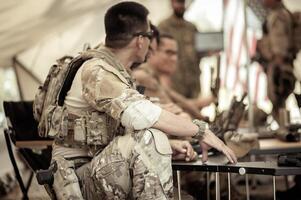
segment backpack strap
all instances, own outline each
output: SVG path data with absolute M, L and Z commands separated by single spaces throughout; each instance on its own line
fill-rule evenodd
M 80 55 L 75 58 L 69 63 L 70 67 L 67 73 L 66 78 L 58 95 L 58 97 L 57 102 L 59 106 L 63 106 L 65 98 L 67 94 L 70 89 L 75 76 L 78 70 L 82 65 L 83 63 L 89 59 L 93 58 L 91 57 L 85 57 L 81 55 Z

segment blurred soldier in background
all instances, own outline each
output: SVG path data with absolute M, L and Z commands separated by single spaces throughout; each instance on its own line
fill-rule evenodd
M 298 16 L 294 16 L 283 4 L 282 0 L 264 0 L 264 6 L 269 9 L 269 12 L 263 27 L 263 38 L 258 43 L 259 62 L 262 64 L 267 74 L 268 84 L 268 96 L 274 106 L 272 112 L 273 116 L 280 126 L 280 129 L 285 129 L 283 133 L 278 131 L 280 135 L 285 135 L 290 132 L 284 128 L 287 124 L 283 123 L 281 113 L 285 113 L 285 102 L 288 96 L 293 92 L 295 85 L 295 81 L 296 79 L 293 73 L 293 62 L 300 48 L 300 27 L 295 27 L 299 24 Z M 295 176 L 295 186 L 286 191 L 280 192 L 277 191 L 277 198 L 282 199 L 300 199 L 301 183 L 301 176 Z
M 172 82 L 172 86 L 175 90 L 188 98 L 194 98 L 199 96 L 200 90 L 200 76 L 199 59 L 195 47 L 195 35 L 197 31 L 196 27 L 191 23 L 187 21 L 183 18 L 185 10 L 185 0 L 171 0 L 171 4 L 173 9 L 173 14 L 168 18 L 160 23 L 158 27 L 161 33 L 167 33 L 171 35 L 175 38 L 178 43 L 178 54 L 179 58 L 178 67 L 173 75 Z
M 295 77 L 293 73 L 293 62 L 295 55 L 292 42 L 293 32 L 293 21 L 292 16 L 284 6 L 281 0 L 264 0 L 264 6 L 269 9 L 269 12 L 263 27 L 263 37 L 258 43 L 258 51 L 260 59 L 259 60 L 262 64 L 267 74 L 268 84 L 268 96 L 273 105 L 273 109 L 272 114 L 276 121 L 281 125 L 282 125 L 279 119 L 279 110 L 285 107 L 285 102 L 290 93 L 294 90 L 295 84 Z
M 144 86 L 145 90 L 144 94 L 152 99 L 157 98 L 162 108 L 169 110 L 169 111 L 187 118 L 187 112 L 192 118 L 204 119 L 199 110 L 206 105 L 210 104 L 210 99 L 214 99 L 209 97 L 205 99 L 188 99 L 182 95 L 178 93 L 171 88 L 168 87 L 168 83 L 170 82 L 170 75 L 174 72 L 177 62 L 177 50 L 178 52 L 177 44 L 173 37 L 169 35 L 165 34 L 159 36 L 159 33 L 155 26 L 153 27 L 155 35 L 157 35 L 157 39 L 152 41 L 150 48 L 150 54 L 147 62 L 143 64 L 137 68 L 133 71 L 133 76 L 136 80 L 138 84 Z

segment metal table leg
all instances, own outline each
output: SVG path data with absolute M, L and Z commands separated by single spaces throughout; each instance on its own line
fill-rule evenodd
M 250 179 L 252 180 L 250 180 L 251 186 L 251 190 L 256 188 L 256 179 L 255 175 L 251 175 Z M 253 162 L 257 161 L 256 160 L 256 159 L 255 155 L 251 155 L 250 157 L 250 161 Z
M 208 172 L 206 172 L 206 176 L 207 188 L 207 200 L 210 200 L 210 173 Z
M 220 200 L 220 185 L 219 172 L 217 172 L 215 173 L 216 177 L 215 176 L 216 179 L 216 200 Z
M 246 190 L 247 200 L 250 200 L 250 196 L 249 185 L 249 179 L 248 174 L 245 175 L 246 185 Z
M 228 177 L 227 180 L 228 178 L 228 200 L 231 200 L 231 177 L 230 173 L 227 173 Z
M 288 191 L 289 187 L 289 183 L 288 176 L 284 176 L 286 188 Z
M 181 200 L 181 189 L 180 176 L 180 171 L 178 170 L 175 172 L 177 173 L 177 177 L 178 191 L 178 199 Z

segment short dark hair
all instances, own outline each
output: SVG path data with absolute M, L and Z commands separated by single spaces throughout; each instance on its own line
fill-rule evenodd
M 162 42 L 162 39 L 167 38 L 168 39 L 175 40 L 176 42 L 176 40 L 171 34 L 165 33 L 160 33 L 160 42 L 158 43 L 159 47 Z
M 153 39 L 155 39 L 158 45 L 160 42 L 160 33 L 157 27 L 151 23 L 150 26 L 150 27 L 153 32 Z
M 147 16 L 149 12 L 144 6 L 138 3 L 129 1 L 127 2 L 122 2 L 115 5 L 108 9 L 105 15 L 105 30 L 106 36 L 105 40 L 106 46 L 114 48 L 121 48 L 125 46 L 130 42 L 132 38 L 134 33 L 141 31 L 146 31 L 148 27 Z

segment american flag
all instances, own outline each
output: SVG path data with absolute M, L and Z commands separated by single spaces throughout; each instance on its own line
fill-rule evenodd
M 250 65 L 248 56 L 252 57 L 256 50 L 256 44 L 257 38 L 256 38 L 258 30 L 255 30 L 249 27 L 245 31 L 244 12 L 244 0 L 224 0 L 224 41 L 225 51 L 222 56 L 221 63 L 221 72 L 220 76 L 221 80 L 221 87 L 223 88 L 231 94 L 229 98 L 233 95 L 241 96 L 245 91 L 251 95 L 252 104 L 262 100 L 266 100 L 265 75 L 261 68 L 258 64 L 254 64 Z M 265 11 L 258 0 L 249 0 L 247 5 L 249 6 L 249 12 L 251 11 L 262 21 L 265 17 Z M 247 86 L 247 72 L 246 67 L 249 67 L 250 86 L 248 91 Z M 247 51 L 247 47 L 245 43 L 245 37 L 247 37 L 248 47 L 248 53 Z

